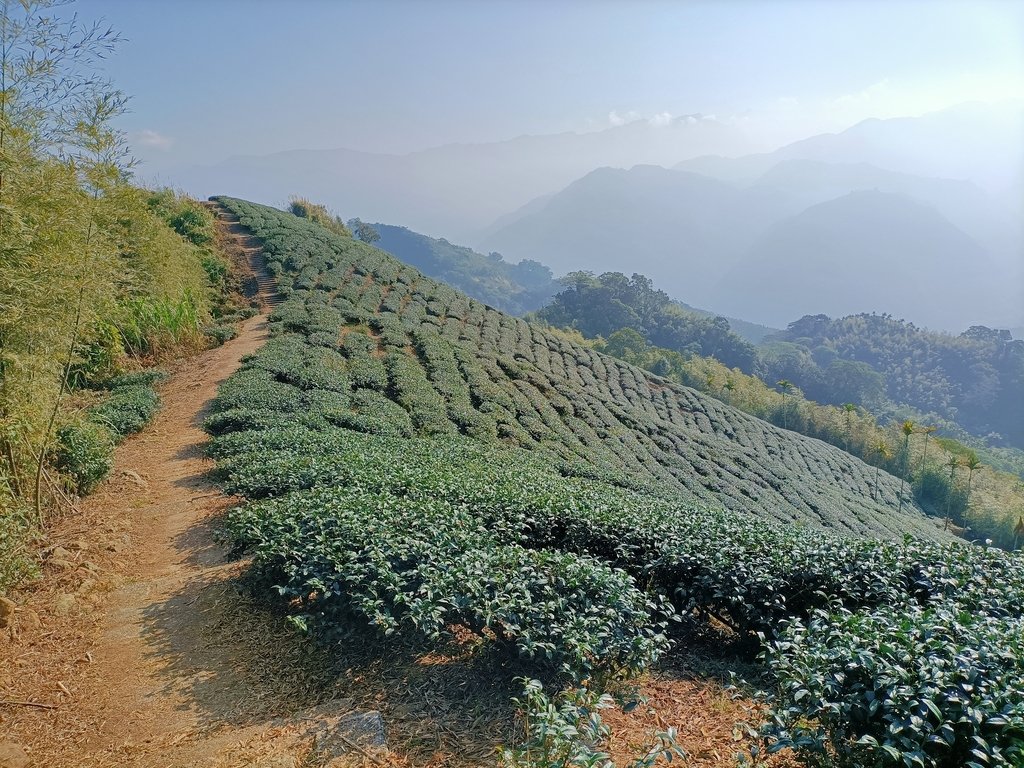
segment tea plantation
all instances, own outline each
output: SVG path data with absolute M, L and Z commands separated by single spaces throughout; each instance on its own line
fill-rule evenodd
M 883 473 L 876 489 L 874 469 L 822 442 L 790 433 L 473 301 L 372 248 L 276 210 L 227 198 L 220 200 L 261 240 L 285 300 L 271 315 L 272 339 L 223 385 L 207 425 L 227 488 L 249 500 L 229 514 L 225 532 L 238 551 L 252 553 L 254 574 L 284 597 L 298 622 L 330 638 L 355 623 L 432 640 L 458 624 L 494 648 L 571 679 L 602 681 L 639 672 L 671 650 L 672 625 L 681 617 L 722 623 L 758 649 L 774 680 L 766 743 L 849 766 L 1007 766 L 1024 764 L 1023 561 L 1020 556 L 947 541 L 937 526 L 908 504 L 898 513 L 899 482 Z

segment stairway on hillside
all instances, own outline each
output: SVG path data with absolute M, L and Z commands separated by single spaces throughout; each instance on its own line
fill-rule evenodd
M 203 203 L 216 217 L 227 240 L 224 244 L 224 250 L 231 255 L 239 255 L 243 258 L 237 260 L 247 265 L 246 292 L 250 299 L 255 299 L 263 312 L 269 312 L 283 300 L 277 288 L 276 280 L 267 268 L 264 254 L 259 240 L 252 236 L 235 215 L 214 200 Z

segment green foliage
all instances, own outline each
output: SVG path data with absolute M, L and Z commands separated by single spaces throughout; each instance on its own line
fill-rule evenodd
M 780 337 L 823 359 L 829 358 L 868 366 L 884 378 L 885 393 L 891 401 L 956 422 L 975 435 L 984 436 L 994 445 L 1008 443 L 1024 449 L 1024 408 L 1019 393 L 1024 390 L 1024 341 L 1013 339 L 1008 331 L 975 326 L 956 336 L 927 331 L 886 314 L 859 314 L 833 320 L 825 315 L 806 316 L 790 324 Z M 809 379 L 794 374 L 794 381 L 816 399 L 826 401 L 831 392 L 828 387 L 816 388 Z M 808 372 L 811 378 L 821 373 L 812 370 Z
M 557 326 L 577 329 L 587 337 L 608 336 L 630 328 L 651 345 L 685 356 L 696 355 L 715 358 L 730 366 L 752 373 L 755 360 L 754 346 L 732 333 L 726 318 L 704 316 L 684 308 L 662 291 L 654 289 L 652 282 L 643 275 L 634 274 L 631 279 L 620 273 L 605 273 L 596 277 L 590 272 L 573 272 L 561 280 L 566 287 L 546 306 L 535 313 L 537 318 Z M 638 354 L 645 350 L 634 350 Z
M 334 374 L 352 396 L 347 406 L 324 413 L 296 406 L 295 392 L 280 402 L 299 417 L 379 434 L 462 434 L 551 452 L 598 476 L 613 474 L 632 486 L 665 485 L 686 497 L 784 521 L 802 520 L 814 526 L 836 527 L 865 534 L 894 535 L 910 530 L 934 536 L 937 529 L 917 512 L 895 520 L 898 484 L 887 474 L 878 478 L 882 489 L 873 499 L 864 492 L 875 485 L 873 470 L 820 443 L 779 432 L 760 422 L 742 417 L 710 400 L 612 359 L 568 337 L 518 320 L 471 300 L 356 240 L 338 237 L 303 220 L 251 204 L 223 199 L 262 240 L 272 265 L 279 264 L 278 282 L 291 292 L 270 316 L 271 331 L 290 345 L 341 352 Z M 258 413 L 227 409 L 211 418 L 210 428 L 219 433 L 277 420 L 272 397 Z M 779 452 L 768 456 L 764 446 L 778 442 Z M 287 370 L 289 365 L 275 359 L 274 370 Z M 831 468 L 835 462 L 844 467 L 838 478 Z M 261 366 L 272 358 L 260 355 Z
M 129 151 L 115 123 L 126 107 L 126 97 L 103 78 L 98 63 L 118 46 L 119 36 L 104 25 L 84 23 L 51 0 L 0 4 L 0 46 L 4 51 L 0 89 L 0 307 L 0 530 L 22 531 L 23 509 L 33 507 L 33 527 L 45 526 L 47 511 L 59 496 L 60 479 L 51 477 L 53 468 L 66 468 L 68 484 L 81 493 L 96 485 L 109 464 L 108 436 L 101 428 L 68 416 L 69 390 L 94 386 L 132 364 L 128 357 L 194 343 L 214 301 L 210 263 L 213 216 L 195 202 L 166 191 L 154 193 L 131 186 Z M 119 393 L 99 413 L 125 430 L 136 428 L 144 396 Z M 0 581 L 23 571 L 24 553 L 16 547 L 0 553 Z
M 147 387 L 153 387 L 164 382 L 168 379 L 168 374 L 164 371 L 153 368 L 136 371 L 121 373 L 99 382 L 101 388 L 109 390 L 116 390 L 121 388 L 142 386 Z
M 980 614 L 949 601 L 930 606 L 906 605 L 888 610 L 815 612 L 808 621 L 793 621 L 783 629 L 779 640 L 768 648 L 768 660 L 779 683 L 779 699 L 767 730 L 775 750 L 789 746 L 804 754 L 831 754 L 834 766 L 954 768 L 1021 765 L 1024 760 L 1024 629 L 1021 618 Z M 982 570 L 976 576 L 988 578 Z
M 189 293 L 176 301 L 147 298 L 137 298 L 126 301 L 118 328 L 127 350 L 136 355 L 153 351 L 179 343 L 199 332 L 201 324 L 201 312 L 197 303 Z
M 214 216 L 196 201 L 186 196 L 177 194 L 169 188 L 152 191 L 147 200 L 147 205 L 176 233 L 195 246 L 208 246 L 214 241 Z
M 304 198 L 297 197 L 290 200 L 289 211 L 296 216 L 308 219 L 336 234 L 346 237 L 352 237 L 352 233 L 340 217 L 332 213 L 323 205 L 314 203 Z
M 523 744 L 513 749 L 503 748 L 499 765 L 504 768 L 615 768 L 610 755 L 601 750 L 612 733 L 602 720 L 601 711 L 613 708 L 616 704 L 610 695 L 596 693 L 586 688 L 572 688 L 549 698 L 538 680 L 524 680 L 523 698 L 513 700 L 522 712 L 527 738 Z M 674 729 L 656 735 L 657 742 L 651 746 L 643 756 L 630 763 L 631 768 L 647 768 L 662 760 L 670 762 L 675 758 L 685 759 L 686 755 L 676 742 Z
M 138 384 L 117 387 L 112 390 L 110 396 L 100 404 L 90 409 L 89 414 L 90 420 L 103 425 L 109 429 L 118 440 L 140 431 L 152 418 L 160 404 L 159 395 L 149 386 Z
M 37 574 L 38 568 L 31 557 L 26 543 L 32 533 L 32 526 L 29 520 L 28 510 L 23 507 L 15 507 L 4 510 L 4 514 L 0 514 L 0 596 L 11 587 Z
M 221 345 L 236 337 L 238 333 L 237 329 L 234 325 L 227 323 L 216 323 L 203 326 L 202 331 L 204 335 L 213 340 L 215 344 Z
M 560 289 L 549 268 L 535 261 L 525 259 L 516 264 L 508 263 L 498 254 L 483 255 L 469 248 L 453 244 L 445 239 L 432 238 L 401 227 L 375 224 L 374 228 L 381 238 L 375 243 L 378 247 L 419 270 L 429 277 L 445 283 L 478 301 L 506 312 L 519 315 L 538 309 L 550 300 Z
M 73 492 L 84 495 L 94 490 L 109 472 L 113 464 L 114 433 L 105 425 L 92 420 L 80 420 L 66 424 L 57 430 L 54 462 L 56 467 L 69 478 Z

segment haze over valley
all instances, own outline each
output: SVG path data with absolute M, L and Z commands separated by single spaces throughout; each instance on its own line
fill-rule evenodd
M 777 327 L 808 313 L 890 312 L 935 330 L 958 331 L 976 323 L 1017 328 L 1024 323 L 1024 234 L 1018 212 L 1024 208 L 1023 100 L 992 104 L 968 103 L 916 117 L 865 120 L 839 133 L 815 135 L 763 154 L 748 152 L 757 143 L 738 126 L 701 114 L 632 121 L 593 132 L 520 137 L 502 142 L 448 145 L 403 155 L 340 150 L 298 150 L 259 156 L 236 156 L 210 166 L 177 169 L 170 173 L 187 190 L 205 194 L 227 180 L 249 198 L 275 204 L 297 189 L 365 220 L 403 226 L 511 259 L 541 261 L 558 274 L 581 269 L 643 272 L 679 299 Z M 909 280 L 920 284 L 914 292 L 900 290 Z

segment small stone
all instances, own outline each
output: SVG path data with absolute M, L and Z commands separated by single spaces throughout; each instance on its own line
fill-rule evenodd
M 30 759 L 24 749 L 19 745 L 12 742 L 0 742 L 0 768 L 28 768 L 30 764 Z
M 322 727 L 316 729 L 317 745 L 322 757 L 329 759 L 350 756 L 353 743 L 361 747 L 383 748 L 387 746 L 383 719 L 378 711 L 365 711 L 346 715 L 331 723 L 323 723 Z
M 148 486 L 148 483 L 136 472 L 132 470 L 125 470 L 121 473 L 126 479 L 139 487 L 144 488 Z
M 58 596 L 55 601 L 54 606 L 54 612 L 59 616 L 66 616 L 72 611 L 76 604 L 76 599 L 75 595 L 66 593 Z
M 89 550 L 89 544 L 83 540 L 77 540 L 70 545 L 72 549 L 82 552 Z
M 120 538 L 112 541 L 106 547 L 108 551 L 119 553 L 130 547 L 130 537 L 126 534 Z
M 59 546 L 55 546 L 49 553 L 49 559 L 69 560 L 72 556 L 71 552 L 63 547 Z
M 351 740 L 362 746 L 379 747 L 383 748 L 387 745 L 383 719 L 379 711 L 358 712 L 344 717 L 338 722 L 338 730 L 346 733 Z
M 7 628 L 13 623 L 13 619 L 16 608 L 16 605 L 13 601 L 6 598 L 0 597 L 0 628 Z
M 34 610 L 28 609 L 19 612 L 19 625 L 23 630 L 32 631 L 40 629 L 42 624 L 38 614 Z
M 89 593 L 93 591 L 97 586 L 97 582 L 93 579 L 87 579 L 89 578 L 83 580 L 77 591 L 79 594 L 84 595 Z
M 97 573 L 100 569 L 94 562 L 90 561 L 84 561 L 78 567 L 93 573 Z
M 74 563 L 66 559 L 60 558 L 50 558 L 47 562 L 50 566 L 62 570 L 70 570 L 76 567 Z
M 263 758 L 257 762 L 255 768 L 297 768 L 298 764 L 294 757 L 286 755 L 278 755 Z

